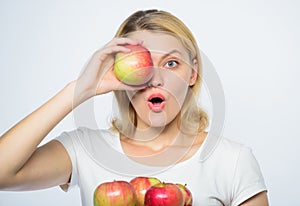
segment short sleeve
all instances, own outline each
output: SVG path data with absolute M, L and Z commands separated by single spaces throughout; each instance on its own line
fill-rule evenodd
M 56 137 L 57 142 L 58 141 L 63 145 L 67 152 L 71 160 L 72 166 L 72 172 L 71 177 L 68 184 L 62 185 L 60 185 L 61 189 L 66 192 L 70 190 L 72 188 L 76 186 L 77 186 L 78 181 L 77 164 L 76 152 L 74 144 L 74 136 L 78 134 L 77 133 L 76 131 L 71 131 L 73 132 L 63 132 L 60 136 Z
M 265 185 L 263 176 L 260 168 L 258 163 L 251 150 L 247 147 L 243 147 L 240 152 L 236 165 L 233 183 L 232 200 L 232 206 L 237 206 L 251 197 L 263 191 L 267 190 Z

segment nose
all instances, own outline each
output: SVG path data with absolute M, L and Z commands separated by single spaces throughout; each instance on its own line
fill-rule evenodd
M 149 81 L 148 86 L 151 87 L 156 87 L 163 86 L 164 84 L 164 82 L 161 69 L 159 68 L 153 68 L 154 72 L 151 80 Z

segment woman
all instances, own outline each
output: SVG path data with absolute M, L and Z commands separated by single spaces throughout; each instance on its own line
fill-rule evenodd
M 0 187 L 4 190 L 28 190 L 46 188 L 59 185 L 66 191 L 73 185 L 79 184 L 83 205 L 92 205 L 94 189 L 101 183 L 118 179 L 129 180 L 136 176 L 152 175 L 166 182 L 186 183 L 193 194 L 194 200 L 194 205 L 268 205 L 265 185 L 258 165 L 250 149 L 225 139 L 220 139 L 213 150 L 204 159 L 202 153 L 210 136 L 205 130 L 208 123 L 208 117 L 196 104 L 201 82 L 201 62 L 199 50 L 195 40 L 188 28 L 176 17 L 167 12 L 155 10 L 137 11 L 124 21 L 113 39 L 101 49 L 95 52 L 78 79 L 70 83 L 51 99 L 4 134 L 0 140 L 0 165 L 6 165 L 0 171 Z M 71 132 L 64 132 L 60 136 L 41 147 L 37 147 L 45 136 L 68 114 L 76 107 L 88 99 L 111 91 L 115 93 L 119 108 L 120 115 L 112 121 L 113 128 L 108 130 L 94 130 L 86 128 L 79 128 Z M 119 52 L 128 53 L 131 49 L 125 48 L 127 44 L 144 46 L 150 51 L 154 69 L 153 77 L 147 84 L 139 86 L 128 86 L 119 81 L 115 76 L 113 69 L 114 55 Z

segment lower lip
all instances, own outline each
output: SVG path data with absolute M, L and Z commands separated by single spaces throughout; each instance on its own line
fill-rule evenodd
M 150 102 L 148 102 L 148 106 L 150 109 L 151 110 L 154 112 L 159 112 L 163 110 L 165 106 L 166 102 L 164 102 L 164 101 L 160 103 L 156 103 L 154 104 Z

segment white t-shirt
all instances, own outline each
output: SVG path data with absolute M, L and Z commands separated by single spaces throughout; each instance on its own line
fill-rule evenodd
M 121 180 L 130 181 L 133 177 L 140 176 L 151 176 L 156 177 L 162 181 L 167 182 L 187 184 L 187 187 L 191 190 L 194 200 L 194 206 L 236 206 L 259 192 L 266 191 L 266 187 L 264 181 L 260 168 L 250 149 L 244 146 L 224 138 L 219 139 L 217 146 L 204 158 L 200 158 L 201 154 L 209 141 L 209 135 L 195 154 L 187 160 L 168 167 L 162 167 L 146 166 L 138 163 L 130 159 L 123 153 L 118 133 L 108 130 L 94 130 L 86 128 L 78 128 L 77 130 L 62 133 L 57 139 L 64 145 L 72 161 L 72 175 L 69 188 L 78 184 L 81 193 L 82 205 L 87 206 L 93 205 L 93 196 L 95 188 L 100 184 L 104 182 L 110 182 L 116 180 Z

